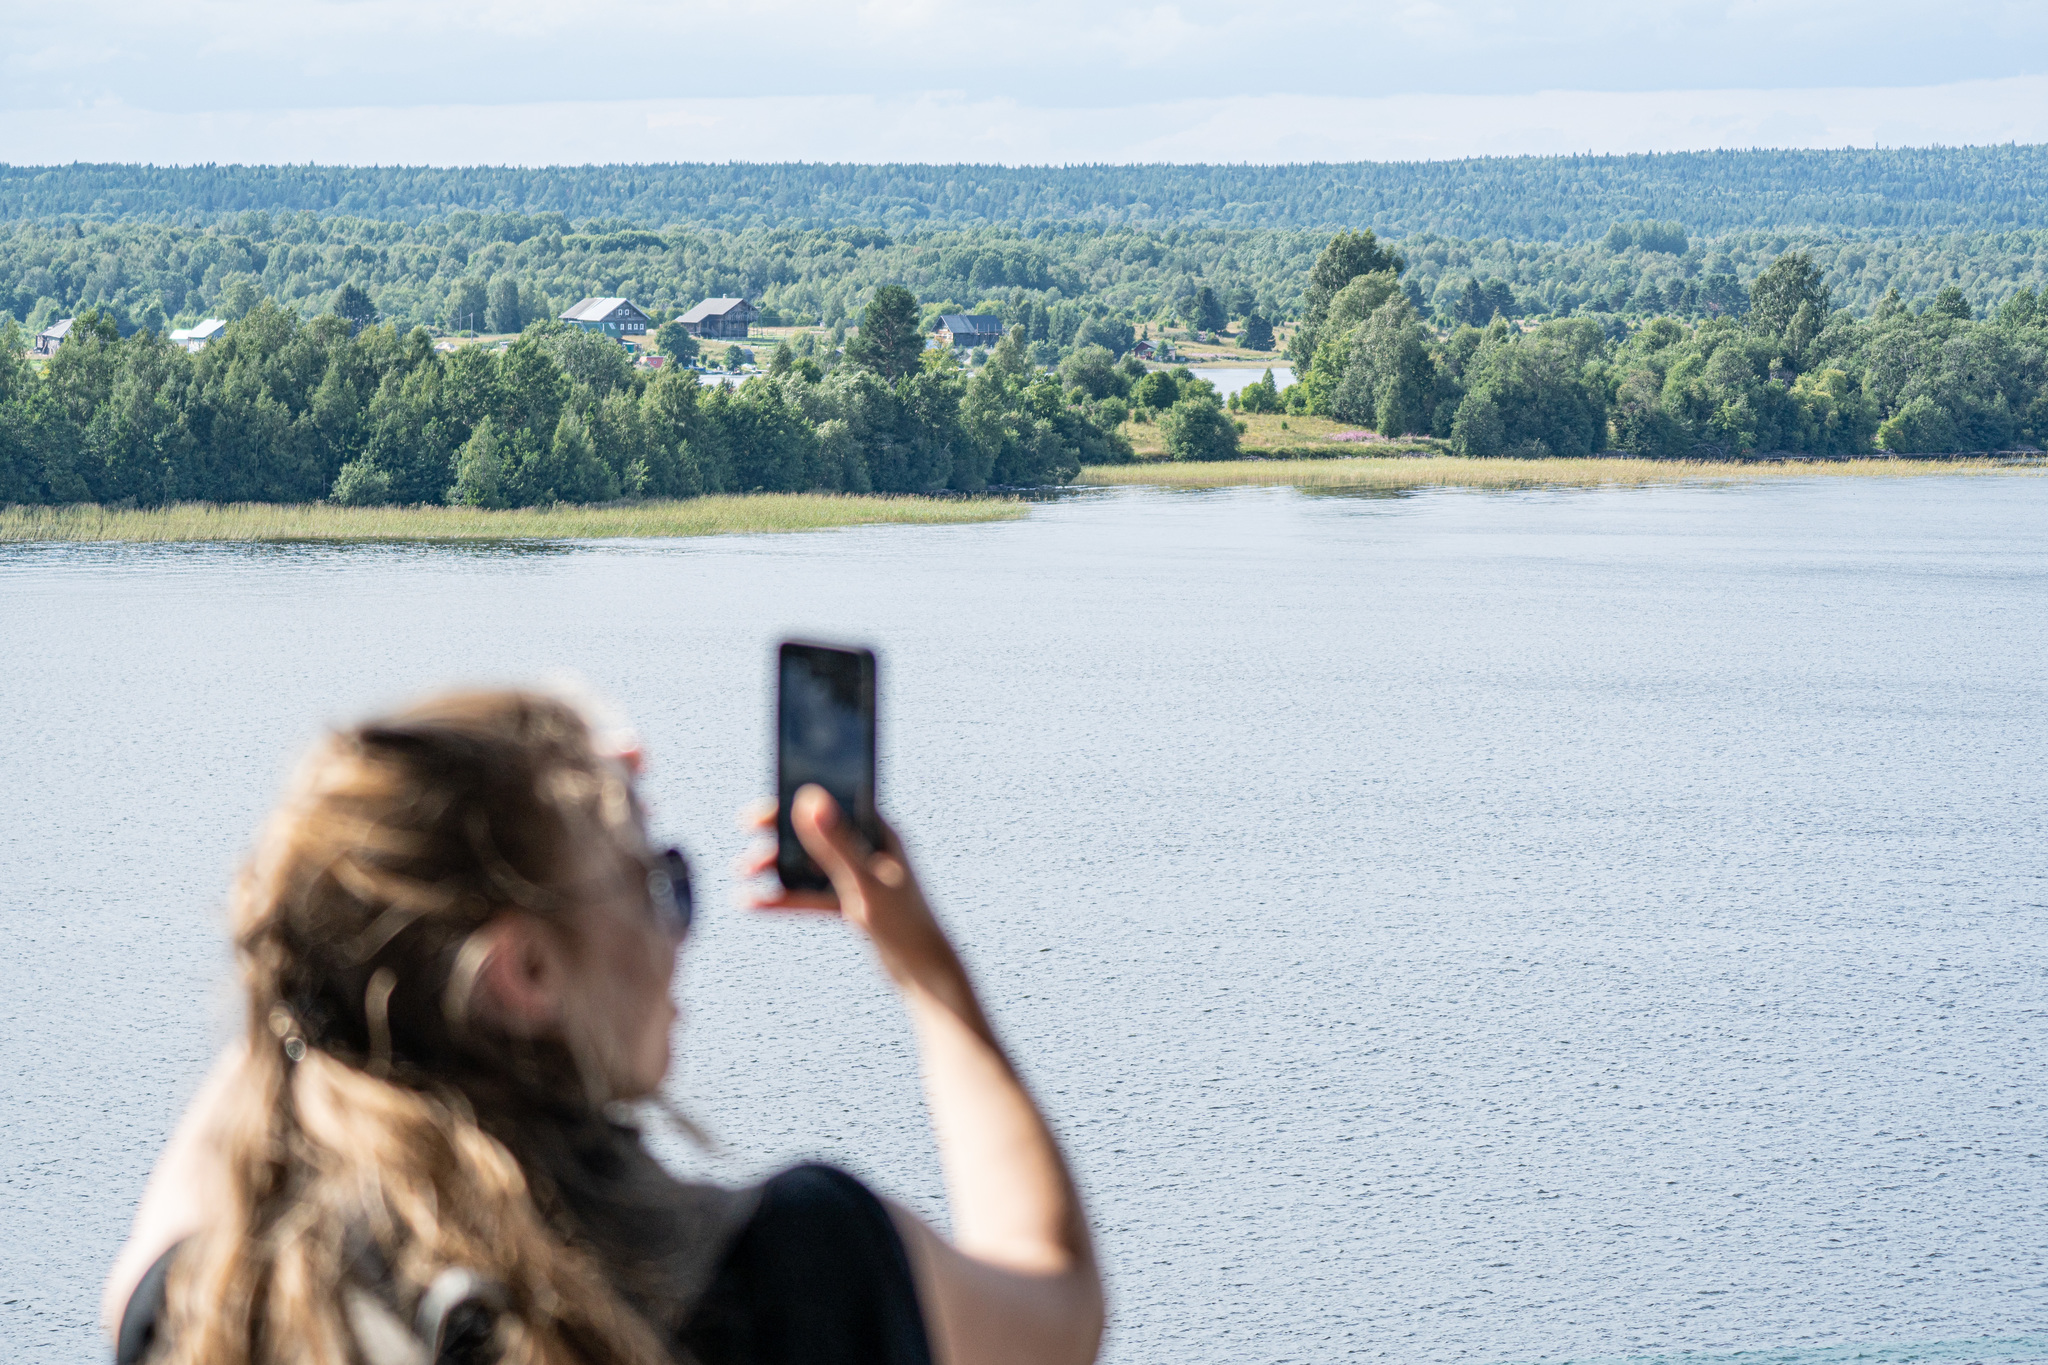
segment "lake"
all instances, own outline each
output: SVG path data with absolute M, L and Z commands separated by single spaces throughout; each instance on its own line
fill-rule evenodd
M 529 548 L 15 546 L 0 548 L 5 727 L 0 729 L 0 900 L 11 935 L 0 1090 L 0 1336 L 16 1359 L 98 1361 L 97 1289 L 167 1125 L 234 1020 L 218 911 L 231 871 L 295 753 L 320 727 L 443 683 L 578 673 L 623 704 L 645 736 L 657 823 L 695 853 L 711 910 L 686 955 L 676 1093 L 726 1147 L 713 1159 L 661 1141 L 682 1168 L 741 1179 L 808 1155 L 837 1161 L 930 1213 L 942 1200 L 904 1023 L 879 974 L 836 924 L 758 919 L 729 907 L 736 807 L 767 789 L 770 649 L 785 631 L 873 641 L 881 652 L 883 796 L 1072 1155 L 1101 1232 L 1118 1365 L 1669 1360 L 2048 1361 L 2048 849 L 2048 479 L 1982 477 L 1353 498 L 1274 490 L 1080 492 L 1005 524 Z
M 1231 395 L 1262 379 L 1267 367 L 1209 366 L 1198 365 L 1189 367 L 1194 377 L 1207 381 L 1214 386 L 1219 397 L 1226 399 Z M 1277 388 L 1283 389 L 1294 382 L 1294 374 L 1290 366 L 1283 364 L 1271 365 Z

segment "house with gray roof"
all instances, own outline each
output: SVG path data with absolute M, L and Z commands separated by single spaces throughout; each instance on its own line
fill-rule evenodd
M 177 329 L 170 332 L 168 340 L 181 346 L 189 352 L 198 352 L 223 332 L 227 323 L 223 319 L 209 318 L 188 329 Z
M 39 333 L 32 342 L 32 354 L 45 357 L 54 355 L 64 341 L 75 322 L 75 318 L 65 318 L 59 320 Z
M 1000 317 L 988 315 L 940 315 L 933 335 L 938 345 L 963 348 L 992 347 L 1002 340 L 1004 329 Z
M 586 298 L 559 316 L 560 320 L 587 330 L 600 332 L 622 342 L 645 337 L 650 328 L 648 315 L 628 299 L 616 297 L 604 298 Z
M 744 298 L 721 297 L 705 300 L 689 310 L 678 319 L 690 334 L 707 339 L 746 339 L 749 334 L 749 326 L 759 319 L 759 312 Z

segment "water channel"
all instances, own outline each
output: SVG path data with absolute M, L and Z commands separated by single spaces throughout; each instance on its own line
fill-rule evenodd
M 904 1024 L 879 975 L 837 925 L 759 920 L 727 907 L 736 808 L 765 785 L 770 647 L 786 631 L 870 640 L 882 651 L 884 794 L 1087 1187 L 1112 1283 L 1115 1365 L 1243 1365 L 1244 1361 L 1629 1361 L 2048 1360 L 2048 846 L 2048 479 L 1804 481 L 1736 487 L 1344 497 L 1275 490 L 1081 492 L 1006 524 L 532 548 L 0 547 L 0 899 L 12 965 L 0 1007 L 0 1338 L 17 1360 L 98 1361 L 97 1286 L 167 1126 L 234 1020 L 217 909 L 236 861 L 297 750 L 325 724 L 442 683 L 579 674 L 618 700 L 644 733 L 659 824 L 696 852 L 713 911 L 687 954 L 676 1091 L 726 1148 L 714 1159 L 663 1140 L 680 1167 L 736 1179 L 821 1156 L 938 1215 L 942 1196 Z

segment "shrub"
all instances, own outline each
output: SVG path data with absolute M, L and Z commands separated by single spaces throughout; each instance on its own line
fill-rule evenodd
M 1240 432 L 1211 394 L 1196 393 L 1177 402 L 1161 418 L 1159 423 L 1169 458 L 1178 461 L 1227 460 L 1237 458 Z
M 343 506 L 357 507 L 362 506 L 389 505 L 392 501 L 390 476 L 367 459 L 359 458 L 341 465 L 330 491 L 329 500 Z
M 1453 451 L 1458 455 L 1470 457 L 1494 457 L 1501 453 L 1505 443 L 1504 423 L 1497 405 L 1486 394 L 1473 394 L 1468 396 L 1458 407 L 1453 421 L 1451 441 Z
M 1949 411 L 1924 395 L 1913 399 L 1878 427 L 1876 435 L 1877 444 L 1889 453 L 1906 454 L 1950 452 L 1960 448 L 1956 426 Z

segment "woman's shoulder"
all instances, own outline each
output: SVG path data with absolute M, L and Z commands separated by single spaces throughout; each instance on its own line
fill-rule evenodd
M 784 1171 L 764 1183 L 756 1211 L 736 1239 L 681 1337 L 700 1361 L 778 1365 L 783 1362 L 883 1361 L 895 1365 L 929 1365 L 930 1353 L 907 1254 L 886 1207 L 862 1182 L 838 1168 L 810 1162 Z
M 882 1365 L 930 1365 L 929 1345 L 907 1255 L 887 1208 L 861 1181 L 837 1168 L 810 1162 L 781 1172 L 759 1186 L 752 1213 L 735 1236 L 679 1337 L 704 1365 L 833 1365 L 837 1362 L 878 1362 Z M 173 1246 L 142 1278 L 124 1315 L 116 1358 L 123 1365 L 142 1361 L 151 1350 L 165 1306 L 165 1278 L 178 1248 Z
M 811 1161 L 787 1169 L 770 1178 L 762 1185 L 759 1203 L 747 1231 L 757 1230 L 771 1235 L 802 1230 L 826 1230 L 855 1236 L 884 1230 L 893 1239 L 895 1228 L 879 1198 L 859 1179 L 836 1167 Z
M 115 1358 L 117 1365 L 140 1365 L 155 1345 L 159 1324 L 165 1309 L 168 1271 L 180 1246 L 181 1241 L 162 1252 L 140 1279 L 125 1306 L 117 1332 Z

